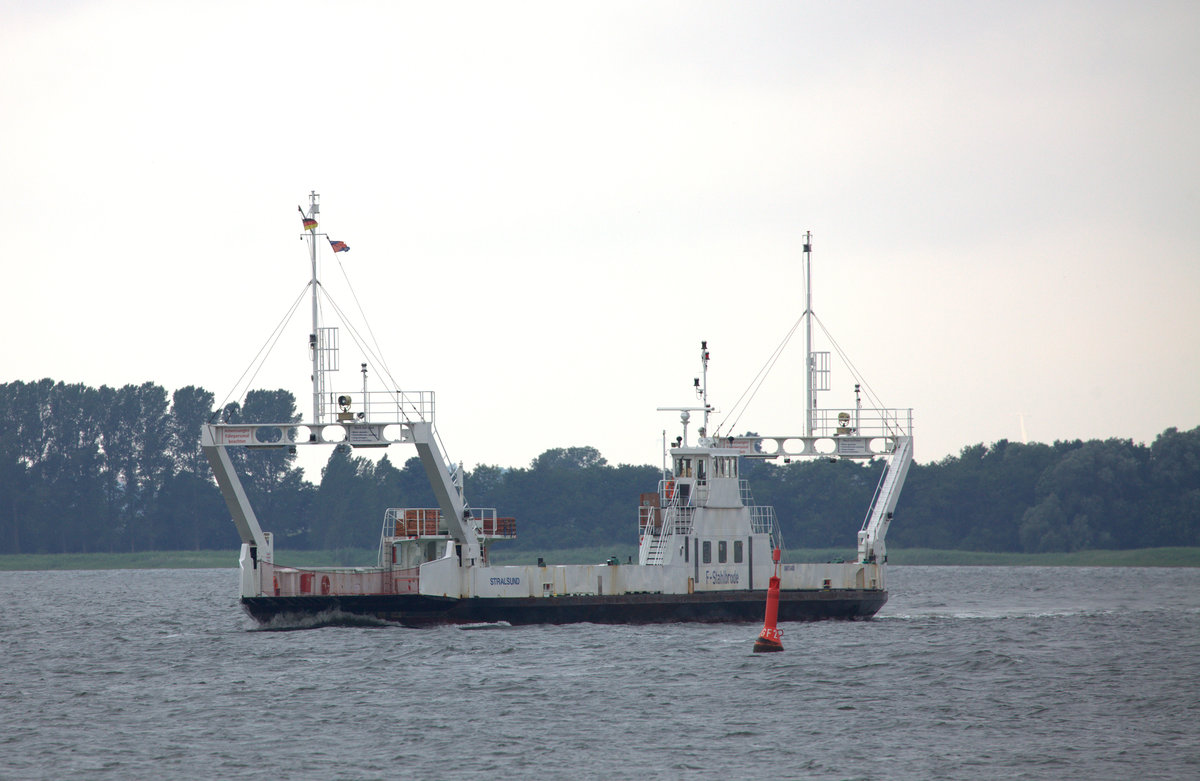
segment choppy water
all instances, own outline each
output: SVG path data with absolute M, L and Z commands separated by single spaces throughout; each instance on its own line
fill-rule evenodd
M 326 627 L 295 631 L 255 631 L 236 605 L 237 577 L 233 570 L 0 573 L 0 778 L 435 778 L 1200 779 L 1200 570 L 1135 569 L 894 567 L 889 571 L 892 599 L 875 621 L 784 625 L 784 654 L 751 654 L 758 625 L 616 627 L 587 625 L 466 630 L 460 628 Z

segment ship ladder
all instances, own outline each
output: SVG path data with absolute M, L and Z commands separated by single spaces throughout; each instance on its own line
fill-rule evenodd
M 652 535 L 650 544 L 647 553 L 646 564 L 663 564 L 663 552 L 665 548 L 665 535 L 661 534 Z
M 647 529 L 651 536 L 651 541 L 647 551 L 645 564 L 661 565 L 664 561 L 664 555 L 676 521 L 677 511 L 675 505 L 670 505 L 664 509 L 661 527 L 655 532 L 652 527 Z

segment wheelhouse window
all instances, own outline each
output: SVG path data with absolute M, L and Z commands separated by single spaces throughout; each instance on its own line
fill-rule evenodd
M 713 458 L 712 473 L 714 478 L 737 478 L 737 458 L 728 456 L 717 456 Z

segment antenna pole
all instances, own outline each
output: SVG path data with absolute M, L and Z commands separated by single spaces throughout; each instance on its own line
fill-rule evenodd
M 362 383 L 364 420 L 370 420 L 368 386 L 368 368 L 366 362 L 361 363 Z
M 812 351 L 812 289 L 811 266 L 811 230 L 805 233 L 803 246 L 806 301 L 804 314 L 806 323 L 806 342 L 805 363 L 807 368 L 806 381 L 806 403 L 805 436 L 810 438 L 813 434 L 813 422 L 816 401 L 814 387 L 814 361 Z

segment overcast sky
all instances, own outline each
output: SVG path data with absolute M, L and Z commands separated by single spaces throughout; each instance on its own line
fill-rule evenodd
M 814 232 L 814 310 L 887 405 L 914 409 L 917 461 L 925 463 L 1000 439 L 1032 441 L 1118 437 L 1147 443 L 1165 428 L 1200 426 L 1200 4 L 1193 2 L 603 2 L 597 3 L 9 2 L 0 7 L 0 250 L 6 272 L 0 381 L 51 379 L 114 386 L 152 381 L 169 389 L 200 384 L 223 400 L 303 288 L 310 272 L 296 209 L 313 189 L 322 195 L 321 229 L 353 249 L 322 263 L 339 306 L 356 310 L 351 294 L 334 292 L 341 261 L 400 385 L 438 391 L 438 426 L 453 459 L 519 467 L 549 447 L 593 445 L 613 463 L 659 463 L 663 429 L 678 433 L 674 415 L 654 408 L 690 404 L 701 339 L 711 347 L 710 393 L 720 421 L 803 311 L 802 234 Z M 790 435 L 803 430 L 802 338 L 797 336 L 736 429 Z M 306 307 L 255 383 L 292 390 L 309 409 Z M 339 387 L 358 388 L 358 356 L 345 336 Z M 852 405 L 852 379 L 836 365 L 829 405 Z

